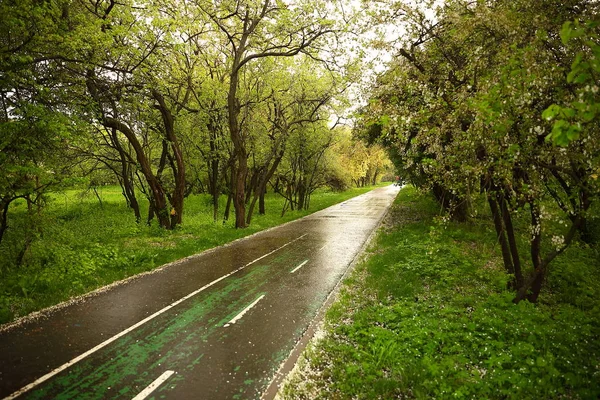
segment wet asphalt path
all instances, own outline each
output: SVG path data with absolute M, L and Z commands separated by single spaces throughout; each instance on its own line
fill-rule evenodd
M 152 399 L 250 399 L 259 398 L 349 266 L 396 196 L 398 188 L 391 186 L 375 190 L 302 219 L 193 257 L 140 277 L 39 318 L 0 332 L 0 398 L 47 399 Z

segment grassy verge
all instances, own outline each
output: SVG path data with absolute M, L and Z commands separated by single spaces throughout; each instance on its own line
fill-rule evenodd
M 542 399 L 565 398 L 595 399 L 600 397 L 600 278 L 598 249 L 582 246 L 574 246 L 553 263 L 551 276 L 539 304 L 512 304 L 513 293 L 506 289 L 507 277 L 503 270 L 491 223 L 484 220 L 468 225 L 438 224 L 434 216 L 437 208 L 431 200 L 405 188 L 401 192 L 389 217 L 389 225 L 378 237 L 367 260 L 358 265 L 344 285 L 338 299 L 327 314 L 322 334 L 310 344 L 279 395 L 286 399 L 390 399 L 395 398 Z
M 75 190 L 54 194 L 44 212 L 33 220 L 25 215 L 25 205 L 17 203 L 9 217 L 10 228 L 0 247 L 0 305 L 0 323 L 9 322 L 16 318 L 136 274 L 153 269 L 161 265 L 301 217 L 366 192 L 374 188 L 356 188 L 339 193 L 322 190 L 313 194 L 309 210 L 288 212 L 281 218 L 282 198 L 273 194 L 266 197 L 266 215 L 256 215 L 249 228 L 241 230 L 234 229 L 232 220 L 225 224 L 212 222 L 212 202 L 208 195 L 190 196 L 186 201 L 184 223 L 174 231 L 166 231 L 154 225 L 136 224 L 132 212 L 126 207 L 119 187 L 103 187 L 99 193 L 102 203 L 92 193 Z M 226 198 L 222 197 L 220 209 L 224 211 Z M 17 266 L 14 262 L 22 256 L 22 263 Z M 147 202 L 141 212 L 147 213 Z M 21 255 L 28 242 L 27 250 Z

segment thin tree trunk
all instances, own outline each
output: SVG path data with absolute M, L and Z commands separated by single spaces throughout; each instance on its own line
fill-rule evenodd
M 157 91 L 153 90 L 152 95 L 158 103 L 158 108 L 162 115 L 166 138 L 170 144 L 174 160 L 171 160 L 175 184 L 174 192 L 171 198 L 171 203 L 173 208 L 170 213 L 171 217 L 170 226 L 171 229 L 182 222 L 183 209 L 185 196 L 185 165 L 183 159 L 183 155 L 176 137 L 174 127 L 174 119 L 170 110 L 167 106 L 162 95 Z
M 281 160 L 283 156 L 282 152 L 274 161 L 272 166 L 268 171 L 264 172 L 258 181 L 258 186 L 254 192 L 254 196 L 248 210 L 248 214 L 246 222 L 249 226 L 252 219 L 253 212 L 258 198 L 262 201 L 260 205 L 259 204 L 260 213 L 264 215 L 265 212 L 264 207 L 264 195 L 268 181 L 270 180 L 279 165 Z
M 266 188 L 260 193 L 259 198 L 259 214 L 261 215 L 265 215 L 266 213 L 265 202 L 265 198 Z
M 10 204 L 13 200 L 5 197 L 2 201 L 1 213 L 0 218 L 0 243 L 1 243 L 4 235 L 8 227 L 8 211 Z
M 97 190 L 96 186 L 94 186 L 93 185 L 92 190 L 94 193 L 99 202 L 101 209 L 103 209 L 103 204 L 102 199 Z
M 211 191 L 213 206 L 213 219 L 215 223 L 218 219 L 219 199 L 220 193 L 218 181 L 219 177 L 219 160 L 215 157 L 211 162 L 212 174 Z
M 135 194 L 135 190 L 131 174 L 131 167 L 128 161 L 125 151 L 121 145 L 117 133 L 117 128 L 112 128 L 112 141 L 119 154 L 121 165 L 121 173 L 123 193 L 126 199 L 128 205 L 134 212 L 137 224 L 141 221 L 141 215 L 138 201 Z
M 499 195 L 499 201 L 501 209 L 501 213 L 503 217 L 504 225 L 505 226 L 513 262 L 514 271 L 516 283 L 516 287 L 520 287 L 523 283 L 523 276 L 519 252 L 517 245 L 514 231 L 514 227 L 512 223 L 512 218 L 508 209 L 506 200 L 503 195 Z
M 150 188 L 150 198 L 153 205 L 153 211 L 157 216 L 160 226 L 167 229 L 171 229 L 171 222 L 169 218 L 169 213 L 167 207 L 167 203 L 165 194 L 161 184 L 153 173 L 149 162 L 134 132 L 128 126 L 117 120 L 112 118 L 107 118 L 103 121 L 105 126 L 117 129 L 125 135 L 134 149 L 144 177 Z
M 236 174 L 235 173 L 235 167 L 232 161 L 231 166 L 231 174 L 229 185 L 229 190 L 228 197 L 224 214 L 223 223 L 224 224 L 229 218 L 231 205 L 232 203 L 234 192 L 234 187 L 233 187 Z
M 506 234 L 497 201 L 493 194 L 488 193 L 487 197 L 490 208 L 493 218 L 495 229 L 497 233 L 497 238 L 500 245 L 504 264 L 506 271 L 510 274 L 514 274 L 514 267 L 512 262 L 512 258 L 507 239 L 506 238 Z M 514 279 L 513 277 L 513 281 L 510 285 L 516 288 Z
M 245 220 L 246 215 L 245 192 L 245 182 L 248 170 L 246 153 L 245 149 L 239 151 L 237 159 L 237 172 L 235 180 L 235 189 L 233 201 L 235 211 L 236 219 L 235 228 L 244 228 L 247 226 Z

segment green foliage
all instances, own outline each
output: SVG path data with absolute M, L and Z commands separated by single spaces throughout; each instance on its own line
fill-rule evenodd
M 282 390 L 283 398 L 290 399 L 468 398 L 473 399 L 573 398 L 590 399 L 600 395 L 600 343 L 597 338 L 600 334 L 598 250 L 587 247 L 572 248 L 556 261 L 556 269 L 549 277 L 550 294 L 543 303 L 535 305 L 527 302 L 512 304 L 513 295 L 507 288 L 508 277 L 503 270 L 491 223 L 485 220 L 470 225 L 438 224 L 430 199 L 416 193 L 414 189 L 403 189 L 391 214 L 394 225 L 378 236 L 369 259 L 357 267 L 342 289 L 339 300 L 333 305 L 326 318 L 324 338 L 316 342 L 307 353 L 302 368 Z
M 415 186 L 431 189 L 444 209 L 466 220 L 468 208 L 482 192 L 487 194 L 506 269 L 515 273 L 516 300 L 537 301 L 546 274 L 553 259 L 570 245 L 579 232 L 585 240 L 591 240 L 583 227 L 590 215 L 590 208 L 599 198 L 598 175 L 600 171 L 599 122 L 597 116 L 598 68 L 598 22 L 564 22 L 568 21 L 597 21 L 597 6 L 583 0 L 570 0 L 566 4 L 557 0 L 473 2 L 454 0 L 438 4 L 428 12 L 419 4 L 398 3 L 398 17 L 387 20 L 389 25 L 405 24 L 407 34 L 390 44 L 398 53 L 371 91 L 371 100 L 362 113 L 362 128 L 370 138 L 374 133 L 390 151 L 399 171 Z M 513 234 L 512 221 L 524 210 L 530 213 L 531 247 L 524 252 L 508 243 Z M 541 207 L 549 198 L 555 202 L 549 207 Z M 375 6 L 376 12 L 386 14 Z
M 554 104 L 547 108 L 542 115 L 547 120 L 554 121 L 552 131 L 546 138 L 556 145 L 564 147 L 579 139 L 585 130 L 598 130 L 598 117 L 600 113 L 600 97 L 598 83 L 600 76 L 600 35 L 598 31 L 600 21 L 596 20 L 590 21 L 583 24 L 577 21 L 568 21 L 563 24 L 560 34 L 563 44 L 571 51 L 575 51 L 576 55 L 566 79 L 567 83 L 572 84 L 575 89 L 575 94 L 560 105 Z

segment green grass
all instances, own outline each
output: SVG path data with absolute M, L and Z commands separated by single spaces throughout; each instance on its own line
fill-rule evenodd
M 211 198 L 207 195 L 193 195 L 186 199 L 183 224 L 174 231 L 166 231 L 156 225 L 136 224 L 132 211 L 126 207 L 119 187 L 104 187 L 99 190 L 102 206 L 92 193 L 79 190 L 72 190 L 52 195 L 47 206 L 40 215 L 26 216 L 24 202 L 16 202 L 9 216 L 9 228 L 0 248 L 0 323 L 10 322 L 14 319 L 133 275 L 156 268 L 161 265 L 301 217 L 366 192 L 373 188 L 351 189 L 341 193 L 320 190 L 312 195 L 310 211 L 287 211 L 284 217 L 280 216 L 283 203 L 281 197 L 271 194 L 266 197 L 266 215 L 255 215 L 250 227 L 242 230 L 234 229 L 232 220 L 225 224 L 213 222 Z M 28 238 L 33 238 L 20 266 L 14 265 Z M 221 212 L 225 209 L 226 197 L 222 196 L 220 208 Z M 147 212 L 147 201 L 142 206 L 142 216 Z
M 575 245 L 553 263 L 549 279 L 538 304 L 512 302 L 514 294 L 506 288 L 508 277 L 504 272 L 491 221 L 481 218 L 470 224 L 439 224 L 435 215 L 438 208 L 431 199 L 417 194 L 413 189 L 405 188 L 401 192 L 390 214 L 391 225 L 380 234 L 371 249 L 369 258 L 358 266 L 345 282 L 338 299 L 326 316 L 323 336 L 308 347 L 300 361 L 299 370 L 291 376 L 281 392 L 284 399 L 390 399 L 394 398 L 439 399 L 597 399 L 600 395 L 600 259 L 598 250 L 587 246 Z

